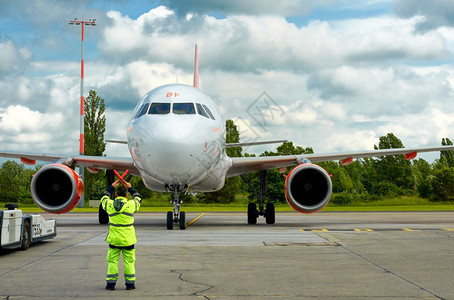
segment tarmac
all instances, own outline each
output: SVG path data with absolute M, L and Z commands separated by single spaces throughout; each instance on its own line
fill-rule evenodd
M 96 213 L 70 213 L 63 215 L 43 215 L 47 219 L 57 219 L 57 238 L 32 245 L 27 251 L 0 249 L 0 299 L 110 299 L 114 298 L 155 299 L 388 299 L 454 299 L 454 212 L 367 212 L 341 213 L 321 212 L 315 214 L 277 213 L 275 225 L 266 225 L 262 217 L 256 225 L 247 225 L 246 213 L 187 213 L 188 226 L 186 230 L 166 230 L 164 213 L 136 213 L 136 233 L 139 241 L 136 246 L 136 290 L 125 290 L 121 262 L 119 280 L 115 291 L 105 290 L 107 244 L 104 240 L 109 226 L 98 224 Z

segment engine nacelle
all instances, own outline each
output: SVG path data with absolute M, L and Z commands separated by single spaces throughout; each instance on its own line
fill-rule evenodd
M 332 183 L 329 175 L 322 167 L 312 164 L 301 164 L 292 170 L 287 177 L 285 185 L 285 193 L 288 204 L 295 210 L 302 213 L 313 213 L 319 211 L 327 205 L 331 197 L 332 191 Z
M 31 183 L 31 192 L 34 202 L 43 210 L 50 213 L 65 213 L 73 209 L 77 205 L 83 194 L 83 183 L 79 175 L 74 170 L 67 166 L 60 164 L 50 164 L 40 169 L 34 176 Z

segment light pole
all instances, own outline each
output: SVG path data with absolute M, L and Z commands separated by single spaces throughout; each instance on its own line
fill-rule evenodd
M 84 25 L 92 26 L 96 26 L 96 19 L 90 19 L 89 21 L 79 20 L 75 18 L 68 23 L 71 25 L 81 25 L 81 67 L 80 90 L 80 133 L 79 154 L 84 156 Z M 84 167 L 79 165 L 79 172 L 83 183 L 85 184 L 84 179 Z M 84 207 L 84 197 L 83 194 L 79 203 L 79 207 Z

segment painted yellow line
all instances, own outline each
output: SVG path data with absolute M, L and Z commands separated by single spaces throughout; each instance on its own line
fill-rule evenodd
M 454 228 L 442 228 L 442 230 L 450 231 L 454 231 Z
M 199 219 L 205 215 L 205 213 L 203 213 L 197 217 L 189 222 L 187 223 L 186 224 L 186 228 L 188 227 Z
M 372 232 L 373 230 L 372 229 L 364 228 L 358 228 L 353 230 L 355 231 L 368 232 Z
M 403 228 L 404 231 L 420 231 L 422 230 L 418 230 L 407 228 Z
M 326 229 L 313 229 L 315 230 L 311 230 L 315 232 L 320 232 L 320 231 L 324 232 L 328 232 L 330 230 Z

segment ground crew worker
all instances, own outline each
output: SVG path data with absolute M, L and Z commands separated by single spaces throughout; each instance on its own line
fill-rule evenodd
M 135 289 L 135 244 L 137 240 L 134 227 L 134 220 L 133 215 L 139 210 L 142 200 L 140 194 L 134 190 L 129 182 L 124 181 L 123 186 L 119 186 L 120 179 L 115 182 L 105 191 L 101 201 L 102 208 L 106 211 L 109 216 L 109 231 L 107 235 L 106 240 L 109 245 L 107 256 L 108 265 L 106 281 L 107 281 L 106 289 L 111 290 L 115 290 L 116 282 L 118 278 L 118 265 L 121 251 L 123 253 L 124 267 L 124 277 L 127 290 Z M 132 200 L 127 200 L 127 190 L 133 196 Z M 112 201 L 113 195 L 116 188 L 116 198 Z

